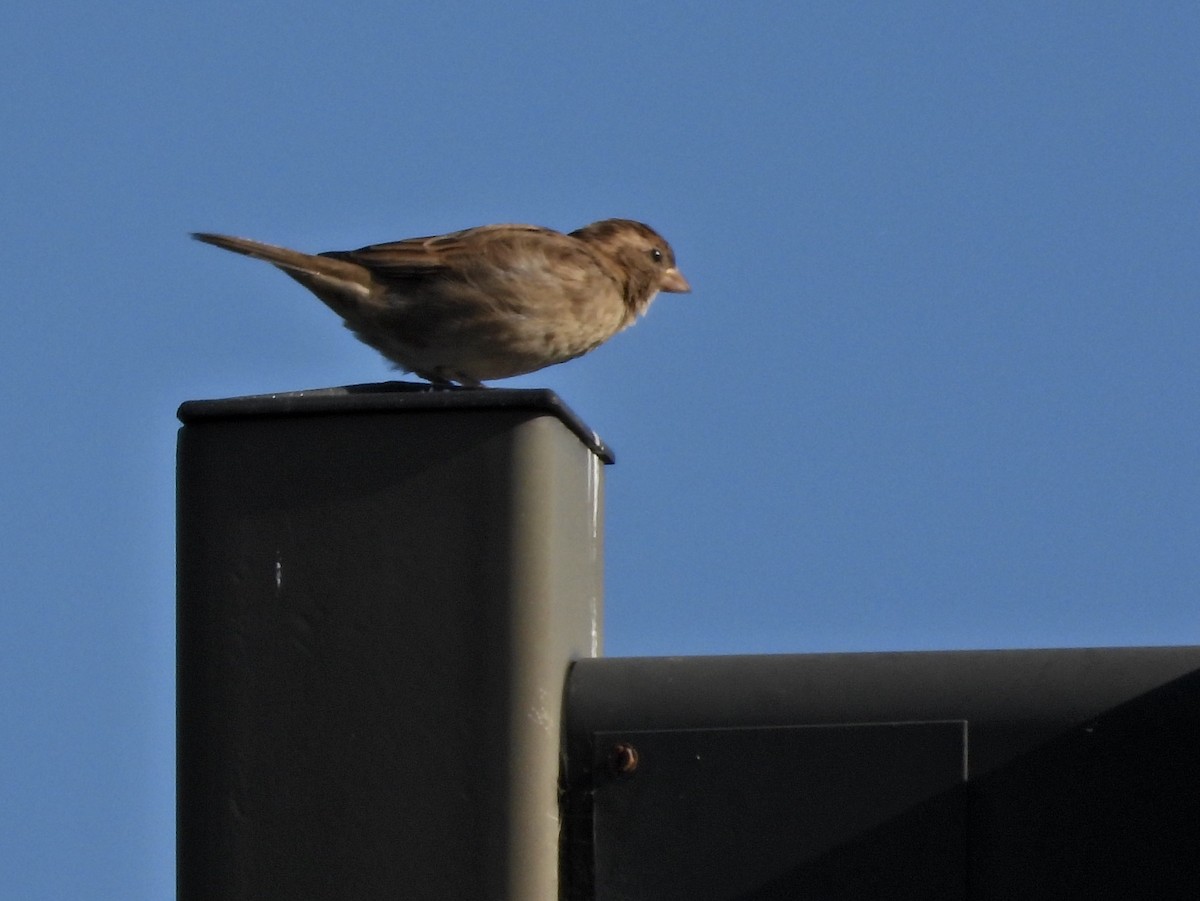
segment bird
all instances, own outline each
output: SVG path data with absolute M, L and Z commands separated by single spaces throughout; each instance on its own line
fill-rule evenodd
M 413 373 L 438 387 L 484 387 L 484 382 L 526 374 L 582 356 L 633 324 L 648 308 L 658 292 L 689 293 L 692 287 L 678 268 L 671 245 L 650 226 L 632 219 L 604 219 L 567 233 L 535 225 L 513 224 L 484 225 L 445 234 L 371 245 L 354 250 L 310 254 L 249 239 L 205 232 L 191 233 L 196 240 L 271 263 L 301 284 L 340 316 L 354 334 L 402 370 Z

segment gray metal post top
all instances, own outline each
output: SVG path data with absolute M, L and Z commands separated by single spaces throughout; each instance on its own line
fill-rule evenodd
M 414 382 L 392 381 L 211 400 L 194 400 L 185 402 L 178 408 L 177 417 L 186 424 L 218 419 L 394 412 L 443 411 L 532 411 L 554 416 L 572 432 L 605 464 L 616 462 L 612 449 L 550 389 L 480 389 L 438 388 Z

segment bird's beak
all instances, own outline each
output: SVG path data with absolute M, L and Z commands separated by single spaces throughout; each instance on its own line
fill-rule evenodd
M 673 293 L 689 293 L 691 289 L 690 285 L 680 271 L 676 267 L 672 267 L 662 272 L 659 281 L 659 287 L 661 291 Z

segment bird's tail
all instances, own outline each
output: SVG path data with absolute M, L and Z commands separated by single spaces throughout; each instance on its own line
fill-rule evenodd
M 218 234 L 197 232 L 190 235 L 196 240 L 271 263 L 284 269 L 331 276 L 340 275 L 344 276 L 361 271 L 361 267 L 322 256 L 309 254 L 283 247 L 243 238 Z
M 360 302 L 371 293 L 372 281 L 369 271 L 357 264 L 321 255 L 308 254 L 287 248 L 239 237 L 197 232 L 191 234 L 196 240 L 271 263 L 307 287 L 325 302 L 345 317 L 350 311 L 346 304 Z

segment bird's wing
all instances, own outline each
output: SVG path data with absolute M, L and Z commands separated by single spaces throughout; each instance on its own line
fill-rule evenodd
M 536 226 L 506 224 L 483 226 L 438 236 L 423 237 L 367 246 L 356 250 L 328 252 L 320 255 L 357 264 L 366 268 L 379 280 L 385 282 L 406 282 L 458 277 L 482 263 L 503 267 L 531 241 L 571 240 L 560 233 Z

